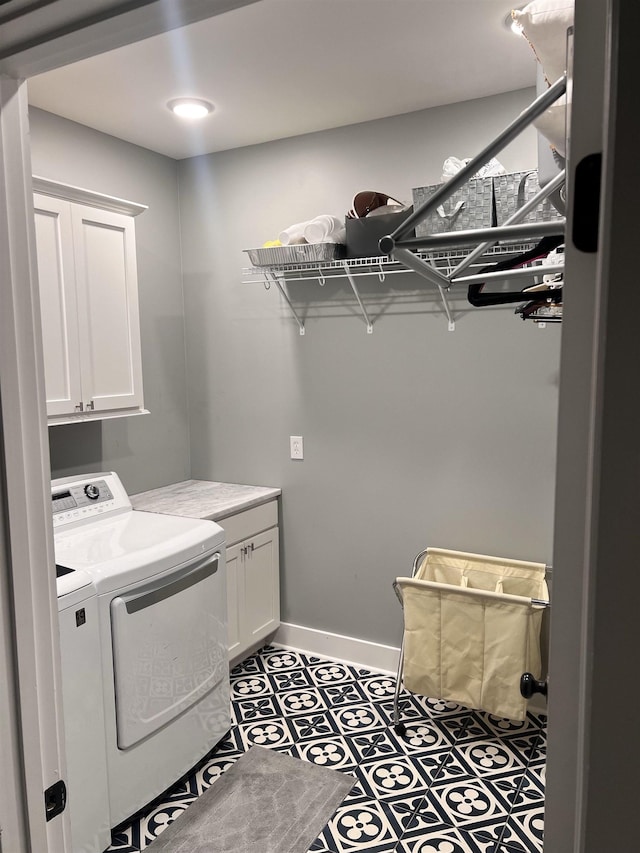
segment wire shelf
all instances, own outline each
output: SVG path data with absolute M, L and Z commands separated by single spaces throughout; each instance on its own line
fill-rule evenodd
M 347 269 L 352 276 L 365 275 L 383 275 L 410 272 L 404 264 L 387 256 L 377 256 L 365 258 L 358 258 L 263 267 L 250 267 L 242 269 L 243 283 L 270 282 L 272 275 L 284 276 L 287 281 L 317 279 L 327 276 L 345 276 Z M 452 269 L 467 256 L 468 250 L 461 248 L 455 251 L 420 252 L 413 254 L 443 270 Z M 532 247 L 531 243 L 516 243 L 490 247 L 473 266 L 481 267 L 510 255 L 523 253 Z
M 386 256 L 300 263 L 277 266 L 243 268 L 242 283 L 247 284 L 262 283 L 267 290 L 274 284 L 287 303 L 299 327 L 300 334 L 305 335 L 304 322 L 296 311 L 286 287 L 287 283 L 308 281 L 323 286 L 328 279 L 344 277 L 348 280 L 366 325 L 367 334 L 372 334 L 373 326 L 356 284 L 356 277 L 377 275 L 381 284 L 388 275 L 413 273 L 405 263 Z M 455 250 L 411 253 L 416 257 L 429 264 L 441 276 L 444 286 L 440 286 L 440 292 L 450 331 L 454 331 L 455 325 L 445 295 L 452 283 L 445 278 L 468 256 L 468 248 L 460 247 Z M 532 243 L 512 242 L 488 247 L 468 268 L 480 268 L 509 256 L 523 253 L 531 248 Z
M 411 230 L 421 222 L 527 127 L 566 91 L 566 74 L 544 92 L 474 158 L 407 217 L 393 233 L 381 238 L 380 247 L 389 254 L 375 257 L 302 263 L 258 268 L 252 267 L 243 269 L 243 283 L 262 282 L 267 289 L 274 283 L 288 304 L 299 327 L 301 336 L 305 333 L 304 323 L 296 311 L 286 288 L 287 282 L 313 280 L 323 285 L 329 277 L 343 276 L 347 278 L 358 303 L 369 333 L 373 331 L 372 323 L 360 296 L 356 282 L 358 276 L 377 275 L 382 283 L 388 274 L 412 272 L 438 290 L 450 332 L 455 330 L 455 323 L 446 297 L 453 284 L 477 282 L 489 275 L 492 279 L 508 278 L 513 275 L 540 275 L 540 265 L 534 263 L 514 271 L 486 271 L 481 275 L 460 275 L 464 270 L 489 266 L 493 259 L 497 262 L 506 256 L 524 254 L 543 237 L 563 235 L 566 222 L 563 217 L 551 222 L 523 222 L 542 201 L 565 184 L 564 169 L 498 226 L 410 237 Z M 558 322 L 562 313 L 547 312 L 531 318 L 543 322 Z M 562 266 L 545 265 L 548 273 L 562 272 Z

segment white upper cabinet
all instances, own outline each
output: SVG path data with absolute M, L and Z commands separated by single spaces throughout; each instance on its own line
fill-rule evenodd
M 37 255 L 41 305 L 47 410 L 50 423 L 94 419 L 142 413 L 143 401 L 134 216 L 145 207 L 34 178 L 34 188 L 48 190 L 34 194 Z
M 73 240 L 76 251 L 76 273 L 82 384 L 85 407 L 90 406 L 96 411 L 117 410 L 134 407 L 141 408 L 143 403 L 134 224 L 132 219 L 125 215 L 72 205 Z
M 47 415 L 52 416 L 70 414 L 81 400 L 80 363 L 78 332 L 78 322 L 75 285 L 71 287 L 71 281 L 75 274 L 72 238 L 71 209 L 69 203 L 53 198 L 36 195 L 34 199 L 38 270 L 47 402 Z

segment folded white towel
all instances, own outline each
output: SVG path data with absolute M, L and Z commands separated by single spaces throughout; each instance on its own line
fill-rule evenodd
M 320 215 L 309 221 L 304 229 L 304 236 L 307 242 L 313 244 L 330 242 L 337 243 L 343 243 L 346 238 L 346 230 L 343 221 L 332 215 L 325 214 Z
M 309 222 L 300 222 L 292 225 L 280 232 L 278 238 L 282 245 L 302 244 L 307 242 L 304 235 L 305 228 Z

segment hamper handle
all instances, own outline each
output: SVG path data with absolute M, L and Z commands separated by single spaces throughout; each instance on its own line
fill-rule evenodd
M 516 210 L 520 210 L 520 208 L 524 206 L 525 201 L 525 197 L 526 183 L 529 177 L 536 174 L 536 170 L 531 170 L 523 175 L 519 183 L 517 194 L 516 206 Z

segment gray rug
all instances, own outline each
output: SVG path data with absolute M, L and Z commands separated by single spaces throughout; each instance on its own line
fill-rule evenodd
M 145 849 L 156 853 L 272 853 L 305 853 L 318 835 L 355 782 L 353 777 L 254 745 Z

